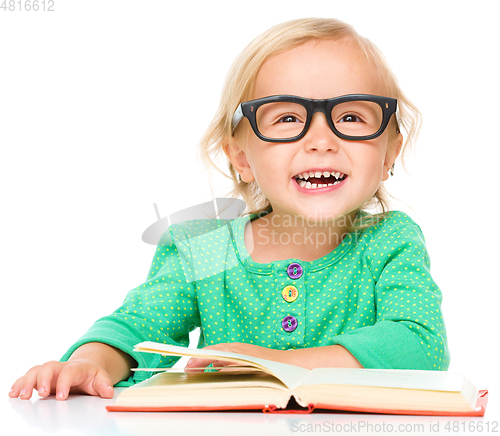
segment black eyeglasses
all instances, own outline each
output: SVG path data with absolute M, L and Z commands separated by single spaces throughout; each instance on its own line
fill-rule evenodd
M 287 95 L 276 95 L 241 103 L 235 112 L 232 119 L 232 128 L 233 132 L 244 116 L 248 119 L 254 132 L 261 140 L 269 142 L 293 142 L 302 138 L 307 132 L 314 114 L 319 111 L 324 114 L 332 131 L 340 138 L 348 140 L 368 140 L 376 138 L 382 134 L 386 128 L 392 115 L 396 112 L 397 100 L 393 98 L 372 95 L 358 94 L 353 94 L 327 99 L 310 99 Z

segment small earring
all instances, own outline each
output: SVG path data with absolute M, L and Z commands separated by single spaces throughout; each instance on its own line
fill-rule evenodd
M 395 164 L 394 162 L 393 164 L 390 170 L 389 169 L 389 174 L 392 176 L 394 176 L 394 172 Z
M 241 174 L 238 174 L 239 181 L 242 182 Z

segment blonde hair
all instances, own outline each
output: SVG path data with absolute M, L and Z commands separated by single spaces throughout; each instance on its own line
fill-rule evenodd
M 232 133 L 232 116 L 240 103 L 251 99 L 255 82 L 259 69 L 268 57 L 291 49 L 315 39 L 341 40 L 353 42 L 377 69 L 390 97 L 398 99 L 398 108 L 395 122 L 391 121 L 388 127 L 393 126 L 393 132 L 401 128 L 407 133 L 400 155 L 404 167 L 404 159 L 413 148 L 419 130 L 421 115 L 417 108 L 408 100 L 399 87 L 397 80 L 380 50 L 372 42 L 358 34 L 352 26 L 336 19 L 318 18 L 292 20 L 276 25 L 253 40 L 238 56 L 229 70 L 222 92 L 220 104 L 215 116 L 201 140 L 201 158 L 207 163 L 225 176 L 231 179 L 234 187 L 228 194 L 232 197 L 242 197 L 247 206 L 246 214 L 259 213 L 270 209 L 270 203 L 260 190 L 255 181 L 248 183 L 241 181 L 231 162 L 227 158 L 229 175 L 219 169 L 215 162 L 220 153 L 224 154 L 224 147 Z M 379 207 L 382 211 L 377 216 L 377 220 L 384 217 L 389 209 L 387 194 L 382 183 L 372 199 L 364 207 Z M 366 227 L 372 224 L 373 220 L 366 221 L 361 227 Z

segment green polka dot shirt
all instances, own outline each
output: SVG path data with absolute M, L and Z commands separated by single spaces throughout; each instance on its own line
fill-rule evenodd
M 423 236 L 419 227 L 409 216 L 401 212 L 392 212 L 383 221 L 362 231 L 348 234 L 336 249 L 324 257 L 308 262 L 297 259 L 281 260 L 265 264 L 254 262 L 244 245 L 244 226 L 258 215 L 242 217 L 232 220 L 195 220 L 173 225 L 162 237 L 157 247 L 147 281 L 129 292 L 124 302 L 114 313 L 99 320 L 68 350 L 61 360 L 67 360 L 76 348 L 88 342 L 102 342 L 118 348 L 134 357 L 140 368 L 172 366 L 176 358 L 132 351 L 136 344 L 145 340 L 185 346 L 189 345 L 189 332 L 200 326 L 199 347 L 220 343 L 242 342 L 281 350 L 325 346 L 338 344 L 344 346 L 366 368 L 446 370 L 449 365 L 446 331 L 440 307 L 442 296 L 429 271 L 430 263 Z M 136 372 L 126 385 L 148 378 L 151 373 Z

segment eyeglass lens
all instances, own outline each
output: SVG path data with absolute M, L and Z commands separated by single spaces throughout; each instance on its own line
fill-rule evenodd
M 292 138 L 300 134 L 304 130 L 307 116 L 306 108 L 300 104 L 291 102 L 272 102 L 261 105 L 256 112 L 256 121 L 259 132 L 265 137 L 276 139 L 283 139 Z M 350 101 L 335 105 L 331 112 L 331 116 L 334 126 L 340 133 L 351 136 L 368 136 L 377 132 L 381 127 L 383 120 L 383 114 L 382 109 L 377 103 L 369 101 Z

